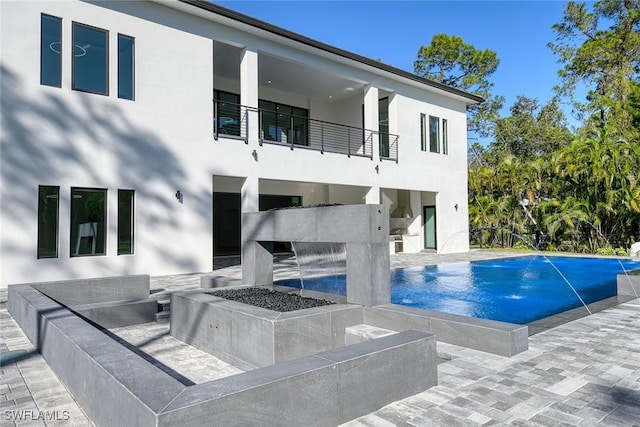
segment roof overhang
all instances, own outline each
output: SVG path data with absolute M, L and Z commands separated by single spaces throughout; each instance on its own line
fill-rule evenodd
M 179 0 L 169 2 L 165 0 L 152 0 L 167 6 L 194 15 L 226 25 L 234 24 L 239 25 L 249 32 L 264 32 L 281 39 L 292 42 L 296 45 L 310 48 L 317 52 L 320 52 L 343 59 L 357 66 L 364 66 L 368 69 L 391 74 L 409 82 L 457 99 L 468 105 L 480 104 L 484 101 L 483 97 L 418 76 L 412 73 L 375 60 L 316 40 L 229 9 L 203 0 Z

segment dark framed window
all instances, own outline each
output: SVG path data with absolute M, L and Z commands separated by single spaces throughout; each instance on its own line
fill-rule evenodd
M 379 110 L 378 124 L 380 136 L 379 137 L 379 149 L 381 157 L 389 157 L 390 152 L 389 147 L 389 97 L 385 97 L 378 100 L 378 112 Z
M 72 88 L 76 90 L 104 95 L 108 95 L 108 31 L 101 29 L 74 22 L 73 25 L 72 45 L 73 49 L 72 60 Z
M 40 59 L 41 63 L 40 76 L 40 81 L 41 85 L 56 87 L 61 87 L 62 79 L 62 61 L 61 57 L 62 49 L 62 19 L 49 15 L 41 14 L 41 46 Z
M 39 186 L 38 193 L 38 224 L 37 247 L 37 258 L 58 258 L 58 241 L 59 219 L 59 186 Z
M 440 119 L 437 117 L 429 116 L 429 152 L 440 153 Z
M 240 95 L 223 91 L 215 90 L 214 95 L 215 109 L 214 113 L 215 115 L 214 119 L 217 133 L 219 134 L 235 136 L 241 136 L 240 98 Z
M 118 97 L 122 99 L 134 100 L 135 92 L 135 38 L 121 34 L 118 34 Z
M 423 112 L 420 115 L 420 124 L 421 146 L 421 151 L 427 151 L 427 131 L 426 116 Z
M 446 119 L 442 119 L 442 151 L 444 155 L 448 155 L 448 123 Z
M 107 189 L 85 188 L 77 188 L 71 187 L 71 230 L 70 243 L 71 257 L 94 255 L 106 255 L 106 221 Z
M 264 100 L 259 100 L 259 105 L 261 117 L 261 139 L 265 141 L 273 141 L 298 145 L 308 145 L 308 110 Z
M 126 190 L 118 189 L 118 238 L 117 255 L 124 255 L 133 254 L 134 246 L 134 190 Z

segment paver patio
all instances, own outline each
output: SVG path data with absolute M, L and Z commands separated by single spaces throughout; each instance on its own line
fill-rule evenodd
M 439 385 L 424 392 L 391 404 L 375 412 L 350 422 L 349 426 L 465 426 L 498 425 L 547 426 L 640 426 L 640 300 L 634 300 L 532 336 L 529 341 L 529 350 L 510 359 L 438 342 L 438 352 L 447 359 L 438 366 Z M 2 359 L 0 386 L 0 426 L 91 425 L 88 419 L 6 311 L 6 291 L 0 294 L 0 328 Z M 114 331 L 120 336 L 195 383 L 235 373 L 237 369 L 168 336 L 168 324 L 151 323 Z M 505 254 L 475 251 L 464 255 L 407 254 L 391 255 L 392 267 L 396 267 L 497 257 Z M 200 287 L 200 274 L 152 277 L 152 289 L 185 289 Z M 274 268 L 276 279 L 295 276 L 295 261 L 290 258 L 280 259 Z M 217 274 L 240 278 L 240 267 L 230 258 L 228 266 L 216 270 Z M 225 261 L 220 259 L 217 263 L 221 268 Z

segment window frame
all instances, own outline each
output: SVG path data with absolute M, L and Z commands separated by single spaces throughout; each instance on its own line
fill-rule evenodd
M 72 89 L 76 91 L 101 95 L 105 96 L 109 96 L 109 30 L 104 29 L 74 21 L 72 21 L 72 47 L 74 51 L 71 55 L 72 81 Z M 104 33 L 105 43 L 104 50 L 105 48 L 105 64 L 104 68 L 105 80 L 105 91 L 103 92 L 77 87 L 76 76 L 76 57 L 75 53 L 76 41 L 76 27 L 82 27 L 86 29 L 97 31 Z
M 70 213 L 69 222 L 70 220 L 69 239 L 70 243 L 69 248 L 70 258 L 78 258 L 96 256 L 107 256 L 107 239 L 108 235 L 107 231 L 108 223 L 108 189 L 104 188 L 86 187 L 71 187 L 70 196 L 71 194 L 70 205 Z M 103 228 L 102 232 L 103 248 L 103 252 L 93 253 L 73 253 L 79 246 L 78 241 L 80 236 L 74 236 L 74 218 L 75 214 L 74 205 L 75 191 L 94 192 L 102 192 L 104 196 L 102 213 L 103 215 Z M 98 237 L 99 233 L 96 237 L 96 241 Z
M 426 152 L 427 152 L 427 115 L 424 113 L 420 113 L 420 120 L 421 142 L 421 151 Z
M 264 99 L 259 99 L 260 124 L 261 138 L 262 142 L 270 142 L 302 146 L 309 146 L 309 109 L 281 103 Z M 270 131 L 265 132 L 264 125 L 267 120 L 265 120 L 265 115 L 273 117 L 273 129 L 274 133 L 273 138 L 266 138 L 267 135 L 271 137 Z M 288 120 L 278 120 L 278 117 L 286 117 Z M 286 135 L 286 141 L 282 142 L 282 135 Z M 296 132 L 299 132 L 300 138 L 295 138 Z M 272 104 L 272 108 L 267 107 L 266 104 Z M 297 111 L 304 114 L 293 114 Z M 286 108 L 289 112 L 283 112 Z M 289 141 L 291 136 L 293 141 Z
M 135 72 L 136 68 L 136 61 L 135 38 L 124 34 L 119 33 L 117 34 L 118 62 L 117 66 L 118 88 L 118 98 L 128 100 L 134 101 L 136 96 Z M 131 87 L 131 95 L 130 97 L 122 95 L 122 87 L 123 83 L 121 77 L 123 73 L 122 68 L 123 67 L 121 51 L 121 43 L 123 40 L 127 40 L 131 42 L 131 64 L 130 69 L 125 70 L 130 73 Z
M 37 259 L 46 259 L 59 258 L 59 232 L 60 210 L 60 186 L 42 185 L 38 185 L 38 197 L 37 242 L 36 255 L 37 253 Z M 55 197 L 56 201 L 55 208 L 55 228 L 54 232 L 55 238 L 55 254 L 51 256 L 42 255 L 41 245 L 41 241 L 43 238 L 43 232 L 41 223 L 41 219 L 44 214 L 44 210 L 45 208 L 42 203 L 41 194 L 44 189 L 55 189 Z M 45 194 L 44 198 L 48 198 L 48 194 Z
M 117 228 L 117 255 L 133 255 L 135 252 L 134 247 L 135 237 L 135 190 L 129 189 L 118 189 L 118 195 Z M 129 252 L 121 251 L 121 220 L 125 219 L 121 215 L 121 195 L 126 193 L 130 195 L 130 203 L 129 208 L 130 212 L 128 216 L 128 220 L 130 231 L 130 248 Z
M 429 115 L 429 152 L 436 153 L 440 153 L 440 141 L 441 137 L 440 122 L 440 118 L 436 116 Z M 437 123 L 434 129 L 432 128 L 433 118 Z M 435 129 L 436 133 L 435 138 L 435 145 L 434 140 L 432 132 Z
M 441 136 L 442 142 L 442 153 L 443 155 L 447 155 L 449 154 L 448 145 L 448 120 L 444 118 L 442 120 L 442 132 Z
M 40 43 L 40 85 L 61 88 L 62 86 L 62 53 L 63 49 L 62 36 L 62 18 L 47 14 L 41 12 Z M 56 84 L 44 83 L 44 68 L 43 53 L 46 52 L 44 44 L 45 43 L 44 36 L 44 25 L 45 19 L 54 20 L 58 22 L 58 34 L 60 51 L 56 52 L 51 46 L 54 42 L 50 43 L 46 48 L 58 53 L 57 68 Z

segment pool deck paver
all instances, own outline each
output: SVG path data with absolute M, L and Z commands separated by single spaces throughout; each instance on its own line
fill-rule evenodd
M 529 340 L 529 350 L 510 358 L 503 357 L 438 342 L 438 353 L 448 359 L 438 365 L 439 384 L 426 391 L 386 406 L 375 412 L 349 422 L 345 426 L 487 426 L 494 425 L 527 426 L 640 426 L 640 300 L 633 300 L 532 336 Z M 0 383 L 0 426 L 42 426 L 46 425 L 85 426 L 92 424 L 6 311 L 6 291 L 0 294 L 0 349 L 3 355 Z M 215 375 L 232 375 L 235 369 L 208 359 L 198 350 L 187 346 L 179 348 L 176 363 L 192 378 L 204 381 L 211 377 L 198 370 L 221 369 Z M 469 254 L 447 256 L 432 254 L 392 254 L 392 267 L 396 267 L 497 257 L 502 254 L 477 251 Z M 157 337 L 148 343 L 149 351 L 168 353 L 162 344 L 168 342 L 165 327 L 151 322 L 135 329 L 120 331 L 132 341 L 141 343 L 150 337 Z M 200 274 L 152 277 L 152 289 L 172 290 L 199 288 Z M 292 277 L 295 263 L 286 257 L 275 266 L 275 278 Z M 216 274 L 240 278 L 240 269 L 231 258 L 226 267 L 216 270 Z M 30 419 L 16 420 L 15 413 L 32 417 L 58 415 L 57 420 Z

